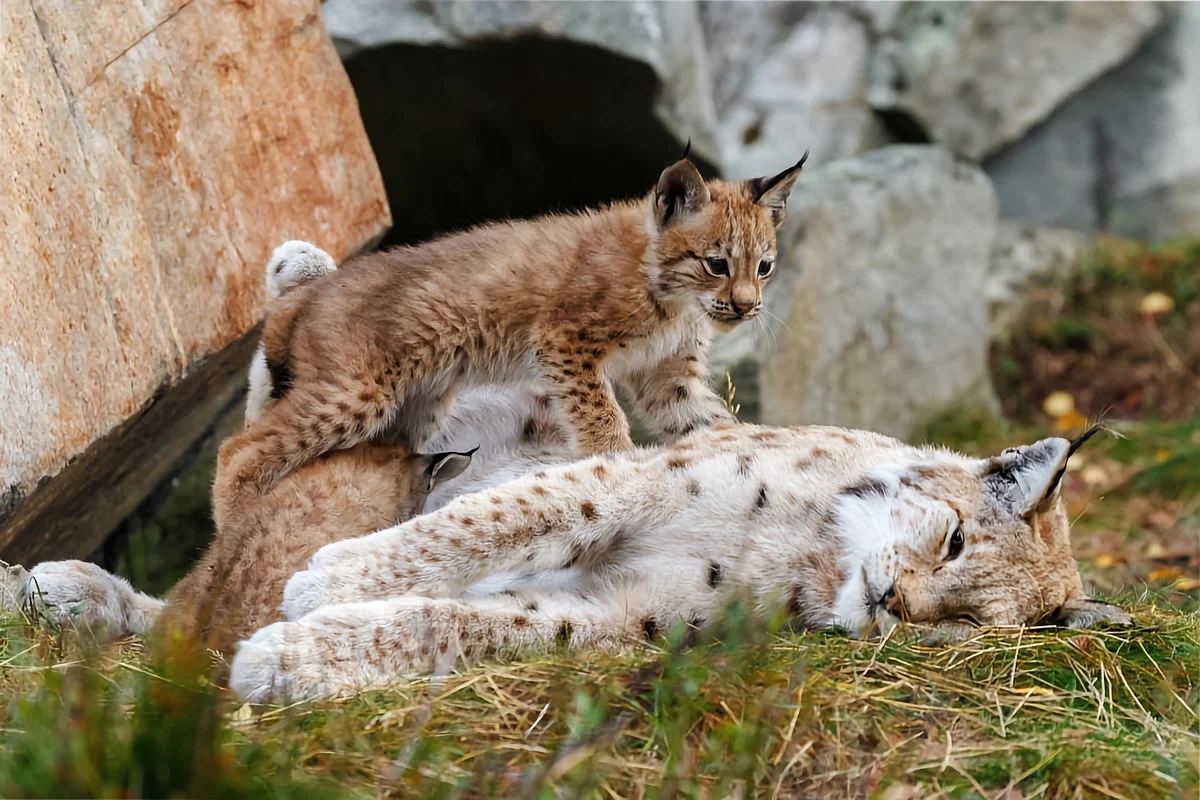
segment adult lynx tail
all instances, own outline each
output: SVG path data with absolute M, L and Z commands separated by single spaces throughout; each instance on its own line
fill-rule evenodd
M 303 241 L 293 240 L 280 245 L 274 252 L 266 267 L 266 286 L 268 295 L 271 301 L 281 297 L 296 287 L 335 271 L 337 267 L 332 256 L 314 245 Z

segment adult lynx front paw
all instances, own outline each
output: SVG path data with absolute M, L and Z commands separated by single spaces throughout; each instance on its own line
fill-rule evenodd
M 321 692 L 321 668 L 315 644 L 308 629 L 300 623 L 278 622 L 257 631 L 250 639 L 239 644 L 231 668 L 229 688 L 240 698 L 248 702 L 262 703 L 277 700 L 315 696 Z
M 285 587 L 281 609 L 288 620 L 298 620 L 321 607 L 329 605 L 332 601 L 328 586 L 328 576 L 323 570 L 309 569 L 297 573 L 290 578 Z

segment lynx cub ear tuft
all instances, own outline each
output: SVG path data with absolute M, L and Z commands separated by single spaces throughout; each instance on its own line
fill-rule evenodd
M 786 216 L 786 201 L 809 155 L 808 150 L 795 165 L 772 177 L 765 177 L 753 179 L 747 182 L 751 193 L 757 203 L 770 209 L 774 225 L 779 226 Z
M 479 449 L 477 447 L 465 453 L 451 452 L 437 453 L 420 457 L 424 462 L 424 474 L 427 481 L 427 489 L 431 491 L 438 486 L 462 474 L 470 464 L 474 453 Z
M 1011 516 L 1023 516 L 1036 510 L 1056 489 L 1070 452 L 1070 442 L 1060 438 L 1048 438 L 1027 446 L 1009 449 L 987 461 L 983 475 L 984 500 L 998 513 Z
M 711 199 L 710 193 L 702 175 L 688 158 L 686 151 L 683 157 L 665 170 L 661 175 L 654 191 L 655 217 L 661 229 L 677 219 L 693 215 L 702 209 Z

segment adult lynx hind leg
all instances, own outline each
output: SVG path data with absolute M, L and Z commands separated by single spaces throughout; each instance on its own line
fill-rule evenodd
M 272 303 L 287 294 L 293 289 L 336 271 L 337 267 L 333 257 L 314 245 L 303 241 L 289 241 L 276 248 L 266 266 L 265 283 L 268 301 Z M 275 386 L 267 362 L 264 346 L 261 342 L 253 358 L 249 373 L 245 415 L 246 425 L 257 421 L 271 402 Z
M 708 606 L 697 595 L 690 606 L 671 586 L 636 577 L 586 597 L 572 590 L 539 590 L 468 600 L 406 596 L 377 601 L 326 606 L 296 622 L 276 623 L 260 630 L 239 646 L 231 667 L 230 688 L 242 700 L 287 702 L 307 697 L 330 697 L 393 684 L 398 678 L 427 674 L 499 655 L 551 651 L 558 648 L 616 649 L 666 632 L 675 619 L 701 619 Z

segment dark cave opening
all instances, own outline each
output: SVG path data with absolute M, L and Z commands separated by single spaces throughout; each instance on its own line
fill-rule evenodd
M 358 97 L 361 114 L 387 189 L 395 224 L 382 244 L 412 244 L 484 221 L 528 217 L 555 211 L 568 211 L 643 194 L 653 186 L 663 168 L 681 154 L 683 147 L 653 114 L 653 103 L 659 82 L 649 66 L 592 46 L 535 37 L 486 41 L 459 48 L 400 44 L 361 52 L 344 63 Z M 716 174 L 711 164 L 697 162 L 706 174 Z

